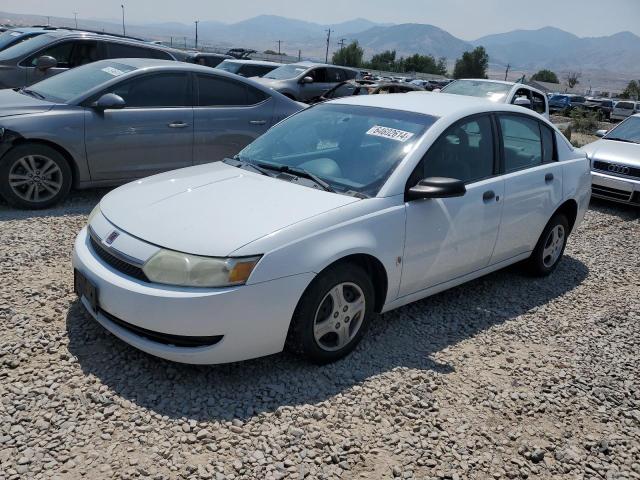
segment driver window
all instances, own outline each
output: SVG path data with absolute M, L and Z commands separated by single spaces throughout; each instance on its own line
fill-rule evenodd
M 540 114 L 545 114 L 546 112 L 546 104 L 544 96 L 542 94 L 532 91 L 531 94 L 532 94 L 533 102 L 533 107 L 532 105 L 533 110 Z
M 324 83 L 328 82 L 328 78 L 327 69 L 325 68 L 318 68 L 311 70 L 308 75 L 312 77 L 315 83 Z
M 410 182 L 412 186 L 422 179 L 429 177 L 443 177 L 459 179 L 468 184 L 494 175 L 494 148 L 492 124 L 489 117 L 483 115 L 464 120 L 455 124 L 443 133 L 430 148 L 412 176 Z
M 35 66 L 38 58 L 42 56 L 51 56 L 57 60 L 57 68 L 70 68 L 71 58 L 71 54 L 73 47 L 73 41 L 65 41 L 56 44 L 46 49 L 39 52 L 30 58 L 29 63 L 33 66 Z

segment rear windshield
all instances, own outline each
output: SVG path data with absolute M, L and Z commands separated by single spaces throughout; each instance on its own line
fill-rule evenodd
M 334 104 L 319 104 L 290 117 L 268 131 L 239 153 L 239 159 L 258 165 L 268 165 L 272 167 L 282 167 L 301 168 L 318 176 L 338 192 L 355 192 L 374 197 L 391 174 L 437 118 L 432 116 L 381 108 Z
M 32 85 L 29 89 L 43 96 L 46 100 L 65 103 L 107 82 L 136 69 L 136 68 L 130 65 L 114 62 L 104 61 L 89 64 L 69 70 L 58 75 L 54 76 Z
M 286 65 L 279 67 L 264 75 L 264 78 L 283 80 L 296 78 L 308 69 L 308 67 L 303 65 L 294 65 Z
M 552 103 L 565 103 L 569 101 L 569 97 L 568 97 L 564 95 L 554 95 L 550 98 L 549 102 Z
M 634 103 L 630 102 L 618 102 L 615 108 L 619 109 L 632 110 L 634 107 Z
M 227 60 L 225 60 L 219 64 L 216 68 L 222 70 L 232 73 L 236 73 L 239 71 L 243 64 L 241 63 L 236 62 Z
M 18 44 L 12 46 L 4 50 L 0 51 L 0 60 L 5 60 L 18 58 L 22 58 L 47 45 L 57 38 L 55 35 L 47 34 L 38 35 Z
M 478 97 L 484 97 L 496 102 L 504 101 L 507 94 L 511 89 L 512 85 L 495 82 L 471 80 L 458 80 L 451 83 L 442 89 L 442 92 L 445 93 Z

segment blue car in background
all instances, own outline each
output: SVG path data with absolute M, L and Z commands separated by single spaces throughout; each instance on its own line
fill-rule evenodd
M 16 28 L 10 29 L 0 34 L 0 51 L 30 39 L 34 37 L 48 32 L 55 29 L 55 27 L 25 27 L 21 28 Z

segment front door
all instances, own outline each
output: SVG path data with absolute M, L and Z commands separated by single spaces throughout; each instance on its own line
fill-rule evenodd
M 329 82 L 329 73 L 327 68 L 322 67 L 318 68 L 314 68 L 304 76 L 309 76 L 313 79 L 313 83 L 304 83 L 300 85 L 300 100 L 304 101 L 309 100 L 322 95 L 336 84 Z
M 407 186 L 414 186 L 421 178 L 434 177 L 456 178 L 465 181 L 467 190 L 464 196 L 452 198 L 415 200 L 406 203 L 406 235 L 400 296 L 411 294 L 473 272 L 489 265 L 500 227 L 504 189 L 504 179 L 498 175 L 498 157 L 494 142 L 493 120 L 487 115 L 468 117 L 453 125 L 433 144 L 410 178 Z
M 184 72 L 175 73 L 150 74 L 121 82 L 104 93 L 114 93 L 122 97 L 126 103 L 125 109 L 100 111 L 90 108 L 86 110 L 86 150 L 92 180 L 108 180 L 121 181 L 143 177 L 164 171 L 193 165 L 193 139 L 194 125 L 190 76 Z
M 194 110 L 194 163 L 198 164 L 216 161 L 232 157 L 273 125 L 274 101 L 270 96 L 246 83 L 215 75 L 196 75 L 197 105 Z

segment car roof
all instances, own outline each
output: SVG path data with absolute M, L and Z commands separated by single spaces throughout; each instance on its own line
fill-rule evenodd
M 421 91 L 416 91 L 398 95 L 384 95 L 354 96 L 344 97 L 333 100 L 327 103 L 336 104 L 376 107 L 403 111 L 440 117 L 459 116 L 464 116 L 482 112 L 501 111 L 529 114 L 543 118 L 532 111 L 518 106 L 492 102 L 486 99 L 469 96 Z
M 464 81 L 484 82 L 487 83 L 495 83 L 513 86 L 514 85 L 516 85 L 516 82 L 512 82 L 500 80 L 486 79 L 462 78 L 464 79 L 459 79 L 457 80 Z M 524 84 L 522 85 L 530 88 L 530 86 Z
M 256 60 L 244 59 L 236 59 L 232 57 L 225 60 L 226 62 L 231 63 L 248 64 L 255 65 L 278 66 L 282 66 L 283 64 L 281 63 L 269 61 Z
M 344 69 L 359 72 L 360 70 L 354 68 L 337 65 L 333 65 L 324 63 L 320 63 L 308 61 L 299 61 L 301 62 L 296 62 L 291 64 L 291 65 L 295 65 L 304 66 L 308 68 L 311 67 L 328 67 Z
M 44 29 L 44 31 L 48 36 L 60 38 L 73 37 L 81 38 L 104 39 L 141 46 L 149 48 L 154 48 L 159 50 L 177 54 L 181 56 L 187 56 L 193 52 L 189 52 L 145 41 L 141 39 L 114 34 L 70 29 L 71 30 L 61 29 L 52 30 Z

